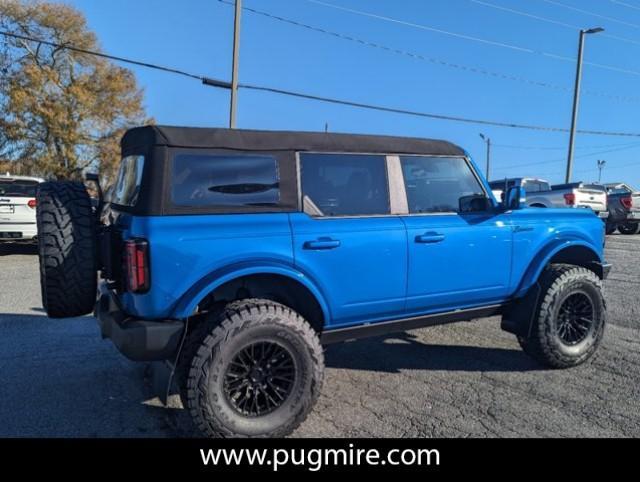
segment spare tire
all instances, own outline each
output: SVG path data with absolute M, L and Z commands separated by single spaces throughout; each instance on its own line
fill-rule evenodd
M 42 301 L 48 316 L 54 318 L 65 318 L 85 315 L 93 311 L 96 299 L 97 281 L 96 236 L 96 220 L 87 190 L 81 182 L 46 182 L 39 185 L 37 199 L 38 247 Z

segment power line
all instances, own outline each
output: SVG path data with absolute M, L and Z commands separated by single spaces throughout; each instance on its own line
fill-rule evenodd
M 633 5 L 628 3 L 616 0 L 610 0 L 612 3 L 620 5 L 631 9 L 640 10 L 640 6 Z
M 69 44 L 62 44 L 28 36 L 5 31 L 0 31 L 0 35 L 26 41 L 30 41 L 56 48 L 60 48 L 80 53 L 125 63 L 158 70 L 200 80 L 202 80 L 202 77 L 178 69 L 140 61 L 118 56 L 111 55 L 96 51 L 76 47 Z
M 597 152 L 588 153 L 576 156 L 574 158 L 579 159 L 595 156 L 599 156 L 605 154 L 638 148 L 640 147 L 640 143 L 636 143 L 613 149 L 605 150 Z M 515 168 L 526 167 L 549 164 L 561 162 L 566 160 L 566 158 L 561 158 L 557 159 L 543 161 L 539 161 L 528 163 L 518 164 L 514 166 L 506 167 L 499 167 L 495 169 L 499 171 L 504 170 Z
M 564 4 L 555 0 L 539 0 L 541 1 L 574 11 L 598 18 L 628 26 L 633 28 L 640 29 L 640 25 L 632 23 L 612 17 L 600 14 L 569 5 Z
M 572 63 L 576 62 L 575 58 L 565 56 L 549 52 L 532 49 L 502 42 L 495 41 L 449 31 L 412 22 L 406 21 L 391 17 L 341 6 L 319 0 L 304 0 L 310 3 L 367 17 L 385 21 L 392 23 L 441 34 L 503 48 L 509 49 L 523 53 L 533 54 Z M 598 68 L 636 76 L 640 76 L 640 71 L 604 64 L 585 61 L 583 64 Z
M 259 86 L 248 84 L 240 84 L 240 87 L 247 89 L 266 92 L 335 104 L 366 109 L 398 114 L 458 122 L 509 128 L 535 130 L 553 132 L 569 132 L 569 129 L 565 128 L 494 121 L 431 113 L 384 106 L 315 95 L 269 87 Z M 597 135 L 619 136 L 624 137 L 640 137 L 640 133 L 599 131 L 597 130 L 578 130 L 577 132 L 582 134 Z
M 573 89 L 562 85 L 530 79 L 520 76 L 452 62 L 424 55 L 362 39 L 349 34 L 340 33 L 267 12 L 244 6 L 242 10 L 274 20 L 312 31 L 355 43 L 363 46 L 378 49 L 390 53 L 408 57 L 413 59 L 467 72 L 505 80 L 523 83 L 535 86 L 573 93 Z M 625 96 L 587 89 L 582 89 L 582 93 L 624 103 L 640 103 L 640 97 Z M 229 0 L 219 0 L 217 2 L 230 6 L 235 4 Z
M 542 16 L 498 5 L 480 0 L 467 0 L 471 2 L 490 8 L 533 19 L 552 24 L 573 30 L 581 30 L 583 27 Z M 606 33 L 604 33 L 600 36 L 607 38 L 633 44 L 640 45 L 640 41 L 633 40 L 628 38 L 618 36 Z
M 390 113 L 457 122 L 500 127 L 552 132 L 569 132 L 566 128 L 503 122 L 424 112 L 391 107 L 328 97 L 264 86 L 240 83 L 239 87 L 244 89 L 271 93 L 310 100 Z M 180 75 L 199 80 L 205 85 L 219 88 L 230 89 L 230 83 L 225 81 L 198 75 L 173 68 L 89 50 L 76 47 L 66 44 L 61 44 L 23 35 L 0 31 L 0 35 L 36 42 L 59 48 L 110 59 L 120 62 Z M 628 132 L 618 132 L 594 130 L 577 130 L 580 134 L 626 137 L 640 137 L 640 133 Z
M 492 147 L 496 147 L 508 149 L 523 150 L 566 150 L 567 146 L 555 146 L 551 147 L 547 146 L 516 145 L 512 144 L 498 144 L 492 143 Z M 624 147 L 633 145 L 634 146 L 638 144 L 634 143 L 626 143 L 624 144 L 611 144 L 592 146 L 576 146 L 576 149 L 585 150 L 592 150 L 608 148 Z

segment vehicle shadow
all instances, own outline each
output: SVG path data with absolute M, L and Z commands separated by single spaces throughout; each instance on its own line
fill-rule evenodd
M 472 346 L 431 344 L 423 342 L 416 336 L 408 332 L 360 340 L 328 346 L 325 352 L 326 367 L 368 371 L 397 373 L 401 370 L 417 370 L 471 372 L 520 372 L 540 370 L 544 368 L 518 349 L 495 348 Z
M 38 312 L 28 313 L 14 313 L 0 312 L 0 358 L 3 400 L 0 406 L 0 437 L 157 437 L 180 436 L 174 428 L 172 411 L 155 406 L 145 363 L 132 363 L 118 353 L 109 340 L 102 340 L 95 320 L 90 317 L 51 319 Z
M 37 255 L 37 244 L 7 243 L 0 243 L 0 256 L 17 255 Z

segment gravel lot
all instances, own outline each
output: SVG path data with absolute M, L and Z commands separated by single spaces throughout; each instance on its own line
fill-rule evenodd
M 640 242 L 640 236 L 608 236 L 607 257 L 615 265 L 606 286 L 610 322 L 598 358 L 578 368 L 560 371 L 543 369 L 520 351 L 514 337 L 500 330 L 498 318 L 436 327 L 389 337 L 369 339 L 328 347 L 326 380 L 320 402 L 295 436 L 408 436 L 446 437 L 493 436 L 640 436 Z M 126 361 L 108 341 L 101 341 L 95 321 L 89 317 L 66 320 L 49 320 L 42 311 L 39 290 L 37 258 L 32 247 L 0 246 L 0 436 L 163 437 L 188 436 L 188 418 L 173 395 L 170 399 L 171 408 L 163 408 L 152 387 L 149 366 Z

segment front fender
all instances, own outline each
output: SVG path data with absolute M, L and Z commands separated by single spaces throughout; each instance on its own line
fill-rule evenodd
M 529 265 L 514 295 L 517 298 L 524 296 L 532 285 L 534 285 L 545 267 L 553 258 L 557 254 L 563 250 L 572 247 L 582 247 L 587 249 L 592 252 L 595 258 L 601 262 L 603 261 L 601 256 L 594 250 L 592 245 L 582 239 L 574 238 L 565 238 L 563 239 L 555 239 L 546 245 L 542 249 L 538 251 Z
M 260 261 L 236 263 L 217 270 L 204 277 L 185 293 L 181 296 L 172 312 L 172 318 L 183 319 L 192 315 L 200 302 L 210 293 L 217 288 L 228 282 L 241 277 L 257 274 L 269 274 L 285 276 L 303 285 L 313 294 L 322 310 L 325 321 L 331 319 L 329 308 L 324 296 L 312 280 L 305 274 L 288 265 L 270 261 L 260 260 Z

